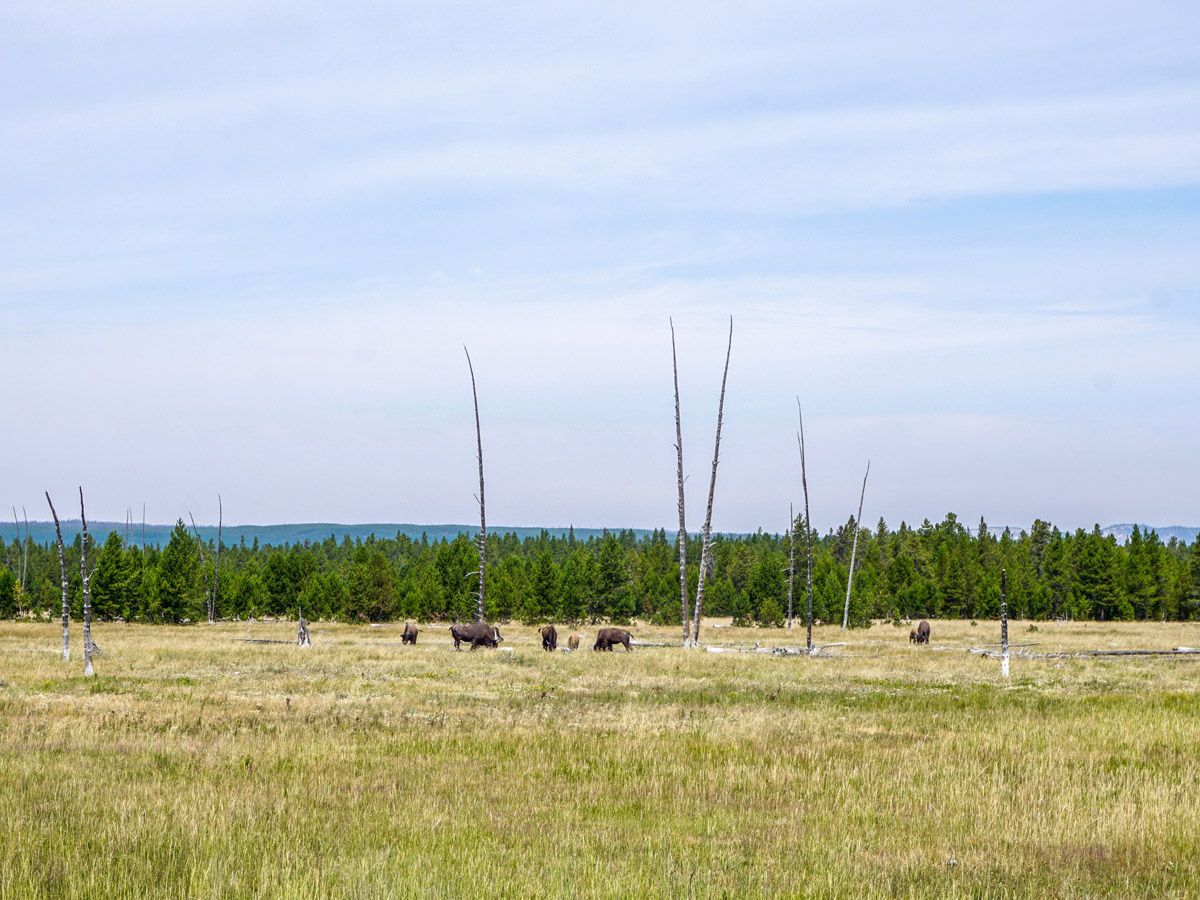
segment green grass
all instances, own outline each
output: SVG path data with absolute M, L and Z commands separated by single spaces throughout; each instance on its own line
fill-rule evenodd
M 452 651 L 444 626 L 426 628 L 417 647 L 400 647 L 399 629 L 316 625 L 313 649 L 239 643 L 238 637 L 288 637 L 287 623 L 171 628 L 101 624 L 95 638 L 104 649 L 93 680 L 56 658 L 54 625 L 0 623 L 0 896 L 665 896 L 1194 896 L 1200 892 L 1200 752 L 1200 660 L 1189 658 L 1014 659 L 1012 684 L 1001 684 L 996 663 L 964 651 L 994 636 L 994 624 L 938 623 L 932 648 L 909 647 L 906 630 L 883 624 L 855 633 L 833 658 L 790 658 L 638 648 L 632 653 L 544 654 L 533 628 L 504 628 L 512 653 Z M 1196 625 L 1040 624 L 1038 650 L 1200 645 Z M 786 642 L 784 632 L 725 629 L 708 633 L 721 642 Z M 641 639 L 672 640 L 675 630 L 641 628 Z M 824 627 L 818 641 L 839 641 L 843 633 Z

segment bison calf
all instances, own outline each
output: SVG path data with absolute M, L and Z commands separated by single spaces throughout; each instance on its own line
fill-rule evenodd
M 572 651 L 578 650 L 581 638 L 578 633 L 571 633 L 568 639 L 568 648 Z
M 929 642 L 931 629 L 929 623 L 923 620 L 918 625 L 918 626 L 910 631 L 910 642 L 918 644 L 928 644 Z
M 542 646 L 545 651 L 553 651 L 557 649 L 557 631 L 553 624 L 544 625 L 540 630 L 540 634 L 542 639 Z
M 593 649 L 597 651 L 613 651 L 613 644 L 622 644 L 628 653 L 631 649 L 631 633 L 625 629 L 609 627 L 600 629 L 598 633 Z

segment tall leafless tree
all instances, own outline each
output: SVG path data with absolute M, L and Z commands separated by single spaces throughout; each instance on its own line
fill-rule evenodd
M 471 379 L 477 437 L 477 454 L 480 486 L 477 498 L 480 510 L 480 531 L 477 539 L 479 556 L 478 585 L 476 622 L 483 623 L 485 616 L 486 562 L 487 541 L 484 473 L 481 430 L 476 382 L 471 359 L 467 347 L 463 345 L 467 360 Z
M 698 647 L 703 608 L 704 592 L 710 563 L 711 543 L 711 523 L 719 456 L 719 451 L 723 420 L 723 408 L 731 353 L 733 329 L 733 319 L 731 315 L 726 358 L 723 373 L 719 402 L 714 451 L 705 519 L 701 539 L 701 552 L 691 646 Z
M 21 524 L 14 504 L 12 508 L 14 518 L 16 557 L 15 565 L 11 565 L 17 575 L 17 579 L 23 592 L 27 584 L 28 554 L 30 541 L 27 515 L 23 506 L 22 511 L 24 515 L 25 525 L 24 538 L 22 539 Z
M 19 577 L 21 553 L 21 532 L 16 510 L 15 505 L 12 508 L 14 519 L 14 526 L 15 534 L 13 546 L 16 548 L 16 564 L 14 565 L 12 561 L 12 550 L 6 543 L 6 562 L 13 571 L 18 573 Z
M 68 581 L 65 558 L 65 549 L 59 519 L 47 490 L 45 495 L 51 510 L 56 530 L 57 544 L 59 555 L 61 579 L 61 615 L 63 660 L 68 662 L 70 658 L 69 639 L 69 606 Z
M 852 587 L 855 569 L 857 547 L 862 526 L 862 513 L 865 496 L 865 490 L 870 469 L 870 461 L 868 461 L 860 495 L 860 503 L 858 509 L 858 514 L 855 520 L 855 528 L 849 572 L 843 618 L 842 629 L 847 631 L 849 624 L 849 617 Z
M 84 497 L 81 485 L 79 490 L 81 509 L 81 524 L 82 528 L 81 545 L 81 571 L 83 602 L 83 627 L 84 673 L 85 677 L 90 677 L 94 675 L 92 656 L 94 647 L 91 638 L 91 629 L 92 613 L 90 587 L 90 571 L 88 565 L 88 557 L 89 535 L 84 504 Z
M 812 649 L 813 605 L 812 572 L 813 570 L 812 533 L 807 482 L 805 442 L 802 409 L 798 396 L 797 401 L 799 420 L 799 430 L 797 434 L 801 463 L 805 510 L 804 521 L 807 561 L 806 567 L 807 625 L 806 648 L 811 655 Z
M 787 608 L 787 629 L 792 630 L 794 622 L 794 539 L 795 521 L 793 505 L 789 503 L 788 552 L 788 585 Z
M 22 514 L 24 519 L 25 529 L 25 537 L 24 535 L 20 581 L 23 593 L 27 587 L 28 569 L 28 559 L 31 541 L 30 537 L 28 517 L 25 507 L 22 507 Z
M 223 516 L 223 506 L 221 496 L 218 494 L 219 513 L 217 543 L 216 548 L 213 584 L 208 607 L 208 620 L 210 624 L 214 624 L 216 620 L 216 605 L 219 587 L 222 546 Z
M 204 551 L 204 544 L 193 517 L 191 511 L 189 511 L 189 516 L 193 529 L 199 554 L 202 575 L 204 583 L 206 605 L 206 609 L 211 611 L 213 608 L 212 583 L 209 578 Z M 210 615 L 209 622 L 213 621 Z
M 680 399 L 675 334 L 672 318 L 670 324 L 671 331 L 675 410 L 678 506 L 679 522 L 678 543 L 683 644 L 688 645 L 690 628 L 687 580 L 687 532 L 686 528 L 683 456 L 681 424 Z

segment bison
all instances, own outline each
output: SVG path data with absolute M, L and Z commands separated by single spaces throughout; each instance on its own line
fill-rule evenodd
M 579 634 L 572 632 L 568 639 L 568 648 L 572 651 L 578 650 L 581 638 Z
M 553 651 L 557 649 L 557 632 L 554 624 L 547 624 L 540 629 L 540 633 L 542 640 L 542 646 L 545 651 Z
M 631 635 L 629 631 L 619 628 L 609 627 L 599 629 L 593 649 L 597 651 L 613 651 L 613 644 L 622 644 L 628 653 L 631 649 Z
M 910 642 L 918 644 L 929 644 L 931 627 L 927 621 L 922 620 L 917 627 L 910 631 Z
M 459 649 L 462 642 L 470 643 L 472 651 L 479 646 L 496 648 L 503 639 L 497 627 L 481 623 L 472 623 L 470 624 L 454 624 L 450 628 L 455 650 Z
M 417 641 L 417 637 L 419 632 L 417 627 L 411 623 L 406 623 L 402 635 L 402 644 L 415 644 Z

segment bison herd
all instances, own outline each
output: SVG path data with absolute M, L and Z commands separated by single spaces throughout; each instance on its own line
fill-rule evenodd
M 482 623 L 453 624 L 449 629 L 456 651 L 465 643 L 473 650 L 479 647 L 497 648 L 504 639 L 496 626 Z M 599 628 L 593 649 L 597 651 L 612 651 L 615 645 L 621 645 L 629 652 L 632 648 L 632 635 L 628 630 L 614 627 Z M 551 652 L 558 650 L 558 634 L 555 626 L 549 623 L 540 629 L 543 650 Z M 419 630 L 415 624 L 406 622 L 402 634 L 402 644 L 416 644 Z M 581 634 L 572 631 L 567 640 L 567 650 L 577 651 L 581 641 Z
M 473 650 L 481 646 L 495 649 L 504 640 L 496 626 L 481 623 L 453 624 L 449 629 L 456 651 L 465 643 Z M 615 645 L 622 645 L 627 652 L 631 651 L 632 635 L 627 629 L 614 627 L 606 627 L 598 629 L 593 651 L 612 651 Z M 540 629 L 543 650 L 554 653 L 558 648 L 558 634 L 555 625 L 547 624 Z M 910 631 L 909 640 L 915 644 L 929 644 L 931 629 L 928 621 L 922 621 Z M 412 623 L 406 623 L 402 635 L 402 644 L 417 644 L 418 628 Z M 581 641 L 581 634 L 572 631 L 567 640 L 567 650 L 577 651 Z

